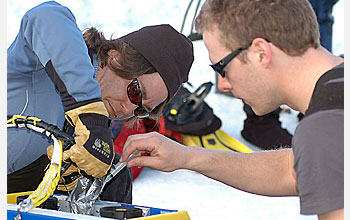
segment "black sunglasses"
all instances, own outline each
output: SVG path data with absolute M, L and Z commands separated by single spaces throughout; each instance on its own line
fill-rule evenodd
M 127 93 L 129 100 L 134 104 L 139 106 L 134 110 L 134 116 L 137 118 L 145 118 L 149 117 L 149 113 L 146 111 L 142 105 L 142 93 L 141 88 L 137 79 L 138 78 L 136 78 L 132 80 L 132 82 L 128 85 L 127 89 Z
M 247 47 L 243 48 L 239 48 L 236 50 L 232 52 L 228 55 L 222 59 L 218 62 L 214 64 L 210 64 L 210 65 L 216 73 L 220 74 L 224 79 L 225 75 L 225 71 L 224 69 L 227 64 L 234 58 L 239 55 L 242 51 L 248 49 L 252 44 L 252 40 Z M 271 41 L 265 38 L 262 39 L 265 39 L 269 44 Z
M 225 71 L 224 69 L 227 64 L 234 58 L 239 55 L 241 51 L 246 50 L 249 46 L 245 48 L 240 48 L 232 52 L 228 55 L 222 59 L 218 62 L 214 64 L 210 64 L 210 65 L 216 73 L 220 74 L 224 79 L 225 75 Z

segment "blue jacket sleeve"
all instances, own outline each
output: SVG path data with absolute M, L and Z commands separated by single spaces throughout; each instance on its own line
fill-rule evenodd
M 27 12 L 23 17 L 21 30 L 28 47 L 34 52 L 38 59 L 45 68 L 54 82 L 56 88 L 60 93 L 62 98 L 62 102 L 66 111 L 93 101 L 100 100 L 101 94 L 99 84 L 94 78 L 94 69 L 91 63 L 91 60 L 88 54 L 88 50 L 83 38 L 82 33 L 76 24 L 75 17 L 69 9 L 53 1 L 41 4 Z

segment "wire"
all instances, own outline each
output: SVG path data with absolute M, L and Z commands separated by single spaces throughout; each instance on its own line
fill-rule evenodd
M 182 24 L 180 32 L 181 34 L 183 32 L 185 21 L 186 21 L 187 15 L 191 6 L 193 2 L 193 0 L 190 0 L 190 2 L 186 10 Z
M 51 132 L 44 128 L 38 127 L 37 122 L 41 121 L 40 119 L 33 117 L 27 117 L 19 115 L 14 115 L 13 117 L 7 120 L 7 127 L 9 128 L 13 127 L 20 128 L 25 128 L 30 129 L 43 134 L 52 139 L 54 144 L 54 147 L 51 162 L 49 167 L 46 171 L 43 179 L 36 190 L 31 194 L 26 199 L 19 203 L 20 211 L 27 212 L 36 207 L 45 201 L 46 201 L 49 196 L 52 195 L 57 186 L 58 182 L 60 178 L 60 173 L 62 161 L 62 141 L 56 138 L 56 136 Z
M 194 25 L 196 16 L 200 5 L 201 4 L 201 0 L 198 0 L 198 1 L 195 11 L 192 21 L 191 26 L 190 34 L 193 34 Z
M 19 115 L 22 115 L 26 109 L 28 104 L 29 99 L 28 90 L 26 90 L 26 101 L 25 105 L 23 109 Z

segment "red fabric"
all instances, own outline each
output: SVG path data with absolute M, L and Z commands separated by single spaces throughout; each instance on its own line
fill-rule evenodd
M 176 142 L 182 143 L 181 134 L 178 132 L 166 129 L 165 126 L 165 121 L 163 116 L 161 116 L 160 119 L 158 128 L 158 132 L 170 138 L 173 138 L 171 139 L 178 141 Z
M 174 131 L 168 130 L 165 127 L 164 117 L 162 116 L 161 115 L 159 123 L 157 126 L 156 121 L 148 119 L 141 121 L 139 127 L 136 126 L 136 124 L 132 127 L 122 126 L 121 130 L 118 135 L 115 139 L 114 144 L 114 151 L 120 154 L 122 154 L 124 146 L 125 143 L 129 135 L 137 134 L 141 134 L 149 132 L 156 131 L 181 143 L 181 137 L 180 133 Z M 144 167 L 133 167 L 131 168 L 133 179 L 134 181 L 139 175 Z
M 122 129 L 118 135 L 115 139 L 114 144 L 114 151 L 120 154 L 122 154 L 124 145 L 129 135 L 146 133 L 146 130 L 144 125 L 141 121 L 140 124 L 139 128 L 137 128 L 136 124 L 132 127 L 123 126 Z M 141 172 L 142 171 L 144 167 L 131 167 L 132 175 L 133 180 L 135 180 Z
M 147 119 L 143 121 L 146 129 L 146 132 L 156 131 L 163 135 L 168 137 L 172 139 L 178 141 L 176 142 L 182 143 L 181 134 L 178 132 L 173 131 L 165 128 L 165 121 L 163 116 L 161 116 L 159 122 L 159 124 L 156 124 L 156 121 L 154 120 Z

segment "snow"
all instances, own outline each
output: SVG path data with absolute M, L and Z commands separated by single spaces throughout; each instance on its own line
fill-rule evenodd
M 236 189 L 192 171 L 184 170 L 179 170 L 169 173 L 157 171 L 146 167 L 134 183 L 133 194 L 133 204 L 169 209 L 186 210 L 192 220 L 262 219 L 272 220 L 276 219 L 317 219 L 317 217 L 300 215 L 299 201 L 298 197 L 268 197 L 251 194 Z M 76 18 L 78 25 L 82 30 L 90 26 L 94 26 L 103 31 L 108 39 L 111 35 L 118 37 L 138 29 L 144 26 L 165 23 L 169 23 L 176 29 L 180 31 L 183 17 L 189 1 L 185 0 L 170 1 L 154 0 L 147 1 L 107 0 L 94 1 L 90 0 L 62 0 L 57 1 L 71 9 Z M 255 151 L 260 149 L 246 142 L 240 134 L 245 116 L 242 101 L 228 96 L 216 93 L 214 86 L 205 101 L 213 108 L 215 114 L 222 120 L 222 130 L 250 147 Z M 204 82 L 211 81 L 215 84 L 215 75 L 209 67 L 208 53 L 202 41 L 194 42 L 195 60 L 189 76 L 189 80 L 195 88 Z M 27 10 L 44 1 L 34 0 L 21 1 L 9 0 L 7 4 L 7 45 L 9 46 L 15 37 L 19 28 L 20 19 Z M 340 0 L 335 6 L 333 12 L 335 19 L 333 35 L 333 52 L 338 55 L 344 53 L 344 0 Z M 297 113 L 291 109 L 291 113 L 282 113 L 280 119 L 283 127 L 293 133 L 298 122 Z M 196 0 L 190 9 L 183 34 L 188 34 L 194 12 Z

